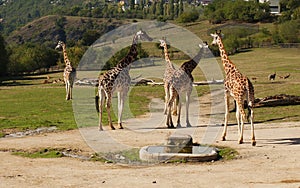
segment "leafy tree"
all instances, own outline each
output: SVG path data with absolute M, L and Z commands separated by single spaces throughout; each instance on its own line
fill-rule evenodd
M 212 3 L 205 7 L 205 8 L 204 12 L 207 18 L 213 23 L 219 23 L 228 20 L 240 21 L 249 22 L 256 22 L 265 20 L 270 18 L 270 12 L 269 5 L 266 3 L 259 3 L 254 1 L 234 0 L 236 1 L 226 0 L 214 0 Z
M 0 54 L 1 52 L 0 61 L 0 76 L 2 76 L 6 74 L 7 72 L 7 65 L 9 62 L 9 55 L 6 47 L 6 43 L 3 37 L 2 36 L 1 34 L 0 36 Z
M 183 0 L 179 0 L 179 5 L 178 10 L 179 8 L 178 12 L 178 16 L 180 16 L 183 12 L 184 11 L 183 4 Z
M 170 0 L 169 3 L 169 8 L 170 14 L 169 12 L 170 17 L 169 15 L 170 19 L 174 19 L 174 11 L 175 13 L 174 4 L 174 0 Z
M 300 1 L 298 0 L 280 0 L 280 5 L 282 13 L 282 16 L 279 17 L 279 21 L 282 22 L 294 19 L 295 20 L 300 18 Z
M 13 47 L 14 51 L 12 51 L 12 53 L 10 57 L 10 61 L 8 65 L 8 72 L 11 74 L 19 74 L 24 72 L 28 72 L 29 73 L 41 68 L 46 68 L 56 64 L 56 61 L 58 57 L 58 53 L 53 49 L 40 45 L 27 43 L 27 44 L 16 46 Z
M 283 23 L 279 25 L 279 31 L 281 38 L 285 41 L 283 42 L 290 43 L 295 43 L 299 42 L 299 37 L 300 21 L 292 20 Z
M 180 23 L 194 22 L 195 21 L 199 18 L 199 14 L 196 10 L 192 9 L 194 10 L 187 11 L 183 13 L 178 17 L 177 21 Z

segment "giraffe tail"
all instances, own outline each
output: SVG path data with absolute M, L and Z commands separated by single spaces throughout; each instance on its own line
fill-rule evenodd
M 97 112 L 99 113 L 100 109 L 99 111 L 99 91 L 97 91 L 97 93 L 95 97 L 95 104 Z
M 254 106 L 254 99 L 255 101 L 254 94 L 254 89 L 253 85 L 249 79 L 248 78 L 247 91 L 247 95 L 248 99 L 247 97 L 248 102 L 248 106 L 251 108 L 255 107 Z

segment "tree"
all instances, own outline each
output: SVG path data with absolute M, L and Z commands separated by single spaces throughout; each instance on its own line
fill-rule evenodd
M 177 8 L 179 8 L 178 12 L 178 16 L 180 16 L 183 12 L 184 11 L 183 4 L 183 0 L 179 0 L 179 7 Z
M 170 0 L 169 3 L 169 8 L 170 14 L 169 12 L 170 18 L 170 19 L 174 19 L 174 0 Z
M 0 54 L 1 52 L 0 61 L 0 76 L 4 76 L 7 72 L 7 66 L 9 62 L 9 57 L 8 52 L 6 47 L 6 43 L 3 37 L 2 36 L 1 34 L 0 36 Z
M 180 23 L 194 22 L 195 21 L 199 18 L 199 15 L 197 11 L 193 9 L 193 10 L 188 11 L 183 13 L 178 17 L 177 21 Z

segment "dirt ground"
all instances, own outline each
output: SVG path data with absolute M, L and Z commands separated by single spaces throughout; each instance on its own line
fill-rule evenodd
M 220 131 L 217 135 L 217 139 L 212 144 L 219 146 L 228 146 L 237 149 L 238 153 L 237 159 L 225 161 L 214 161 L 202 163 L 167 163 L 139 166 L 125 165 L 110 163 L 96 162 L 67 157 L 46 159 L 42 158 L 33 159 L 12 155 L 10 150 L 34 150 L 40 148 L 63 148 L 72 150 L 87 156 L 91 155 L 95 152 L 84 137 L 82 131 L 74 130 L 63 132 L 46 133 L 18 138 L 0 138 L 0 187 L 183 187 L 287 187 L 300 188 L 300 122 L 290 122 L 273 124 L 268 123 L 256 124 L 256 130 L 257 146 L 252 147 L 250 141 L 250 134 L 249 125 L 247 125 L 244 135 L 244 139 L 245 143 L 240 145 L 237 142 L 237 130 L 236 126 L 229 126 L 227 137 L 227 141 L 220 141 Z M 139 138 L 131 136 L 132 132 L 129 129 L 112 131 L 108 130 L 105 132 L 117 137 L 119 136 L 133 146 L 141 146 L 155 143 L 153 140 L 163 139 L 172 134 L 172 130 L 162 128 L 152 130 L 147 132 L 147 138 L 152 138 L 152 141 L 145 139 L 144 143 Z M 196 132 L 194 139 L 196 141 L 201 141 L 201 135 L 208 132 L 206 126 L 199 126 L 195 128 Z M 138 137 L 144 137 L 143 133 Z

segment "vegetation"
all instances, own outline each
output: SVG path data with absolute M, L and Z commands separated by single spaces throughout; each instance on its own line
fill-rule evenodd
M 46 149 L 42 149 L 38 151 L 33 152 L 21 151 L 16 151 L 11 154 L 15 155 L 29 158 L 60 158 L 64 156 L 62 152 L 54 149 L 50 149 L 44 148 Z
M 239 153 L 235 150 L 231 148 L 227 147 L 220 147 L 218 153 L 219 159 L 227 160 L 231 160 L 236 159 L 236 158 L 238 154 Z
M 215 0 L 207 6 L 204 13 L 210 22 L 215 23 L 220 23 L 229 20 L 235 21 L 252 22 L 264 21 L 270 19 L 271 15 L 270 14 L 269 4 L 267 3 L 262 3 L 251 1 L 238 0 L 234 1 L 228 0 Z
M 157 19 L 164 21 L 171 19 L 206 40 L 211 41 L 209 33 L 220 28 L 224 34 L 225 47 L 233 60 L 242 72 L 246 72 L 250 78 L 256 78 L 254 84 L 257 97 L 283 93 L 299 95 L 299 68 L 296 63 L 299 58 L 299 51 L 294 48 L 289 49 L 273 48 L 252 48 L 267 45 L 272 46 L 284 43 L 299 43 L 300 35 L 299 0 L 281 0 L 282 16 L 270 17 L 269 11 L 265 4 L 258 4 L 251 1 L 245 2 L 240 0 L 232 1 L 216 0 L 206 7 L 188 5 L 182 1 L 174 0 L 174 4 L 165 4 L 161 1 L 150 4 L 146 1 L 134 6 L 131 0 L 130 9 L 123 10 L 121 4 L 106 3 L 95 0 L 86 1 L 72 0 L 74 1 L 60 0 L 49 4 L 48 0 L 35 1 L 31 0 L 25 1 L 16 0 L 12 1 L 0 1 L 0 67 L 0 93 L 0 115 L 1 134 L 4 135 L 8 132 L 29 129 L 33 129 L 43 126 L 55 126 L 62 130 L 73 129 L 77 127 L 73 116 L 71 103 L 67 103 L 64 99 L 65 92 L 63 84 L 53 85 L 42 85 L 47 75 L 28 75 L 42 68 L 46 69 L 54 65 L 63 65 L 63 58 L 60 52 L 53 50 L 58 40 L 63 40 L 67 42 L 67 51 L 72 62 L 76 67 L 87 48 L 101 35 L 129 21 L 121 18 L 138 18 Z M 163 89 L 159 87 L 136 86 L 129 97 L 130 107 L 136 117 L 148 111 L 147 105 L 152 97 L 159 97 L 163 99 Z M 274 121 L 295 121 L 300 119 L 298 114 L 299 106 L 270 108 L 268 112 L 261 113 L 264 109 L 256 109 L 255 121 L 259 122 Z M 290 73 L 291 77 L 287 80 L 267 81 L 267 75 L 276 72 L 283 75 Z M 160 57 L 159 50 L 153 47 L 140 48 L 141 57 L 152 55 Z M 126 53 L 127 49 L 123 49 L 108 61 L 106 69 L 112 67 Z M 185 56 L 170 49 L 171 58 L 176 59 L 180 63 Z M 207 87 L 198 86 L 197 90 L 201 95 L 208 91 Z M 57 74 L 47 74 L 54 78 L 61 78 L 61 73 Z M 197 79 L 203 79 L 203 74 L 195 72 Z M 218 48 L 211 48 L 218 56 Z M 199 21 L 199 17 L 211 21 Z M 199 23 L 187 24 L 185 23 L 197 21 Z M 255 23 L 271 21 L 274 23 Z M 260 67 L 258 71 L 252 67 Z

